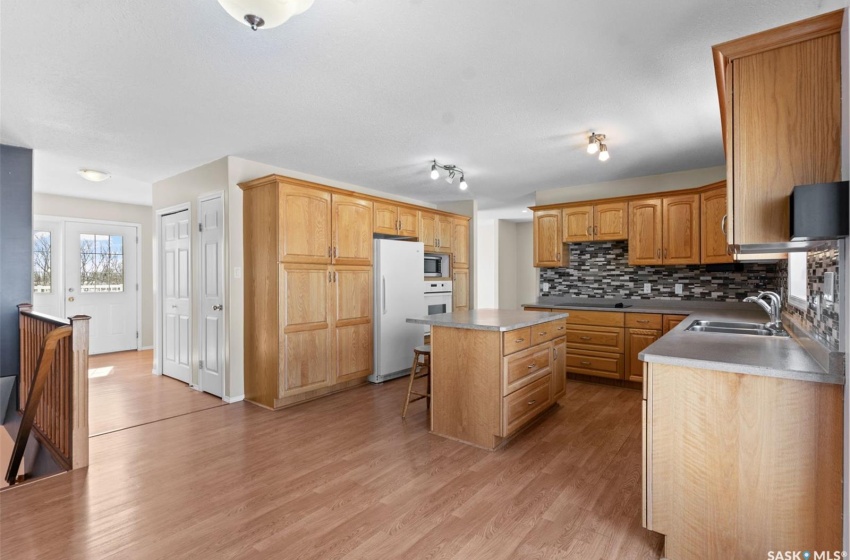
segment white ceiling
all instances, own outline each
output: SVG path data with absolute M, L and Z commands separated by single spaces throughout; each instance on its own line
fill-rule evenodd
M 0 141 L 35 148 L 77 161 L 96 161 L 117 176 L 148 184 L 228 154 L 426 201 L 478 198 L 480 208 L 517 207 L 535 190 L 712 166 L 724 163 L 710 48 L 713 44 L 845 6 L 847 0 L 610 0 L 606 2 L 458 0 L 317 0 L 311 9 L 278 28 L 254 32 L 231 18 L 214 0 L 137 1 L 3 0 L 0 28 Z M 470 191 L 427 178 L 431 157 L 466 169 Z M 608 134 L 611 160 L 603 164 L 583 151 L 589 129 Z

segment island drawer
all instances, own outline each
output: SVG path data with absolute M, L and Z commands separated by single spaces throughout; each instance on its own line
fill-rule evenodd
M 567 310 L 569 316 L 566 320 L 568 325 L 590 325 L 603 326 L 624 327 L 624 312 L 595 311 L 573 310 Z
M 550 341 L 565 334 L 566 324 L 564 319 L 559 319 L 561 320 L 551 321 L 546 323 L 535 325 L 531 327 L 531 334 L 532 344 L 538 344 Z
M 598 351 L 623 353 L 625 348 L 624 335 L 624 329 L 615 327 L 575 326 L 568 326 L 566 330 L 567 342 L 568 348 L 572 349 L 577 348 Z
M 567 363 L 567 371 L 573 373 L 603 377 L 614 379 L 622 379 L 624 371 L 624 358 L 622 354 L 617 354 L 597 352 L 574 353 L 568 351 L 566 359 Z
M 504 371 L 503 394 L 506 396 L 544 374 L 540 373 L 549 370 L 550 364 L 551 344 L 542 344 L 504 358 Z
M 658 314 L 629 313 L 625 315 L 625 326 L 628 328 L 633 328 L 657 330 L 661 330 L 662 326 L 662 316 Z
M 519 329 L 508 331 L 503 334 L 503 355 L 508 355 L 527 348 L 529 347 L 531 339 L 531 327 L 525 327 Z
M 510 436 L 547 407 L 551 403 L 550 384 L 550 374 L 543 377 L 515 392 L 503 399 L 503 430 L 502 437 Z

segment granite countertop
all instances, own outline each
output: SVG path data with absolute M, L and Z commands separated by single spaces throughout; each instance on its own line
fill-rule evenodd
M 406 319 L 408 323 L 424 324 L 435 326 L 465 329 L 495 331 L 507 331 L 539 324 L 568 317 L 568 313 L 532 312 L 516 310 L 480 309 L 475 310 L 431 315 Z

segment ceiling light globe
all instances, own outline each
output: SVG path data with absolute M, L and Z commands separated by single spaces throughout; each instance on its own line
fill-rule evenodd
M 605 144 L 601 144 L 599 155 L 598 157 L 600 161 L 608 161 L 610 157 L 607 147 Z
M 461 177 L 461 182 L 460 180 L 459 186 L 460 190 L 467 190 L 468 186 L 467 182 L 466 182 L 464 177 Z
M 599 150 L 599 146 L 595 139 L 591 139 L 588 144 L 587 149 L 587 153 L 592 155 L 593 154 L 597 153 Z
M 111 174 L 107 172 L 89 169 L 78 169 L 77 174 L 82 178 L 92 182 L 101 182 L 106 180 L 110 178 Z
M 273 28 L 283 24 L 289 19 L 304 12 L 313 5 L 313 0 L 219 0 L 219 4 L 236 20 L 251 27 L 255 30 L 259 27 L 266 29 Z M 253 24 L 258 21 L 259 17 L 259 23 Z
M 430 175 L 431 179 L 435 180 L 439 178 L 439 174 L 438 170 L 434 167 L 433 166 Z

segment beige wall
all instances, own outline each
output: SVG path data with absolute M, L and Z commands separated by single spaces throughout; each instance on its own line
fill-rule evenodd
M 477 284 L 475 263 L 477 262 L 477 256 L 478 252 L 476 234 L 477 212 L 478 212 L 477 201 L 473 200 L 464 200 L 459 201 L 439 203 L 436 205 L 437 209 L 448 212 L 471 217 L 469 231 L 470 236 L 469 245 L 469 257 L 470 261 L 469 276 L 469 303 L 470 309 L 476 308 L 476 288 Z
M 533 226 L 532 222 L 517 223 L 516 230 L 517 276 L 516 291 L 518 305 L 535 302 L 538 297 L 539 293 L 539 284 L 538 271 L 533 265 Z
M 154 183 L 153 188 L 152 220 L 154 220 L 154 231 L 152 237 L 152 245 L 156 250 L 158 239 L 155 217 L 157 211 L 189 202 L 192 228 L 197 224 L 198 196 L 219 192 L 225 192 L 225 208 L 227 208 L 227 158 L 222 158 L 167 179 Z M 192 311 L 193 322 L 191 331 L 192 343 L 192 383 L 197 385 L 199 381 L 198 362 L 199 361 L 197 340 L 200 311 L 198 303 L 193 292 Z M 224 395 L 228 397 L 241 395 L 241 366 L 239 372 L 238 393 L 232 393 L 233 374 L 227 364 L 227 354 L 226 363 Z M 197 235 L 191 235 L 191 257 L 193 265 L 193 282 L 195 281 L 194 272 L 199 270 L 200 256 L 199 239 Z M 154 266 L 154 294 L 158 289 L 157 266 Z M 227 318 L 229 306 L 225 301 L 225 313 Z M 158 368 L 159 356 L 155 356 L 156 368 Z M 227 290 L 227 275 L 225 275 L 225 290 Z M 228 223 L 224 222 L 226 234 L 228 229 Z M 159 336 L 156 327 L 154 336 Z M 155 249 L 154 258 L 158 255 Z
M 518 309 L 518 304 L 517 284 L 518 268 L 517 239 L 517 227 L 516 223 L 504 220 L 497 220 L 498 260 L 497 264 L 498 276 L 497 286 L 498 296 L 498 309 Z
M 152 236 L 153 218 L 151 207 L 147 206 L 102 201 L 40 193 L 33 193 L 33 215 L 136 223 L 141 225 L 140 237 L 141 265 L 139 276 L 141 303 L 141 327 L 140 338 L 142 347 L 152 347 L 154 342 L 154 317 L 153 313 L 154 301 L 152 264 L 153 246 Z
M 481 309 L 498 308 L 498 274 L 497 267 L 498 263 L 497 226 L 497 220 L 479 220 L 475 227 L 477 257 L 475 264 L 476 287 L 475 292 L 475 307 Z
M 726 166 L 719 166 L 672 173 L 639 177 L 613 181 L 572 186 L 539 191 L 535 193 L 536 204 L 540 205 L 587 200 L 690 188 L 702 186 L 726 179 Z

